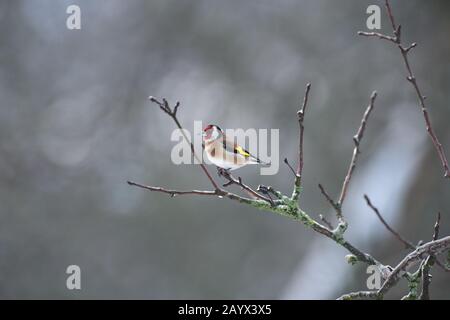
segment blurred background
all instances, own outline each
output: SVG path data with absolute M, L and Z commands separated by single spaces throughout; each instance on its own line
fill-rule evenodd
M 442 178 L 443 170 L 426 132 L 415 94 L 408 82 L 398 49 L 388 43 L 356 36 L 357 30 L 366 30 L 366 7 L 383 1 L 230 0 L 74 1 L 2 0 L 0 6 L 0 298 L 47 298 L 230 299 L 333 299 L 346 292 L 366 289 L 366 266 L 349 266 L 343 257 L 348 253 L 331 241 L 286 218 L 224 200 L 201 197 L 171 197 L 128 186 L 126 180 L 181 189 L 190 188 L 207 189 L 210 185 L 198 166 L 171 164 L 170 153 L 175 143 L 169 140 L 175 125 L 146 99 L 150 95 L 181 101 L 180 120 L 191 131 L 195 119 L 227 128 L 280 128 L 280 157 L 296 162 L 297 130 L 296 114 L 307 82 L 313 83 L 306 117 L 304 187 L 300 205 L 316 219 L 321 213 L 334 223 L 334 215 L 316 186 L 322 182 L 332 196 L 337 197 L 350 160 L 355 133 L 372 91 L 377 90 L 379 95 L 362 144 L 362 154 L 343 210 L 350 225 L 346 235 L 354 244 L 386 264 L 395 265 L 409 252 L 383 227 L 363 201 L 366 192 L 390 224 L 413 243 L 431 240 L 437 211 L 442 213 L 441 235 L 450 235 L 450 183 Z M 404 42 L 418 41 L 418 47 L 410 53 L 411 63 L 427 100 L 436 132 L 450 157 L 449 95 L 450 81 L 449 1 L 402 1 L 393 3 L 394 16 L 403 27 Z M 239 173 L 249 184 L 267 184 L 291 193 L 293 176 L 281 162 L 278 176 L 260 176 L 257 167 L 242 168 Z M 431 298 L 450 299 L 450 275 L 434 267 Z M 72 264 L 80 265 L 82 291 L 66 289 L 66 267 Z M 66 7 L 72 4 L 81 6 L 81 30 L 66 29 Z M 387 296 L 396 300 L 407 292 L 404 281 Z M 382 32 L 390 32 L 388 20 L 382 11 Z

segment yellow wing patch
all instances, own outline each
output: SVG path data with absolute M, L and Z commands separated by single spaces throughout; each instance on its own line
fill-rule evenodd
M 249 153 L 240 146 L 237 146 L 235 149 L 238 153 L 246 157 L 249 157 L 250 155 Z

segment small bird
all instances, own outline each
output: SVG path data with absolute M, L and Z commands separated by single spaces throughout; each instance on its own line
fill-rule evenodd
M 228 139 L 221 128 L 216 125 L 209 124 L 205 127 L 202 133 L 205 150 L 208 158 L 214 165 L 227 171 L 236 169 L 251 164 L 258 164 L 269 165 L 252 155 L 246 150 L 232 140 Z

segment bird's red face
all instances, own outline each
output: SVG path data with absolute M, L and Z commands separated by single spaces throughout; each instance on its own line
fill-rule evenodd
M 209 125 L 205 127 L 203 131 L 203 136 L 205 140 L 209 140 L 211 137 L 213 130 L 213 126 L 211 125 Z
M 203 140 L 205 141 L 209 141 L 217 139 L 220 135 L 220 130 L 217 126 L 213 125 L 209 125 L 205 127 L 203 131 Z

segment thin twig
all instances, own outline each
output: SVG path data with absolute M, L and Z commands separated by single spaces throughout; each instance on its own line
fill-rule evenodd
M 212 191 L 192 190 L 185 190 L 187 191 L 175 190 L 168 189 L 161 187 L 149 186 L 138 183 L 131 181 L 126 181 L 129 185 L 138 187 L 152 191 L 154 191 L 168 194 L 173 197 L 173 196 L 180 195 L 191 195 L 196 194 L 194 195 L 213 196 L 217 196 L 220 194 L 216 191 Z
M 303 167 L 304 162 L 303 157 L 303 150 L 304 122 L 304 118 L 308 101 L 311 85 L 309 82 L 306 86 L 305 92 L 301 109 L 297 111 L 297 114 L 299 126 L 299 136 L 298 159 L 298 163 L 297 168 L 295 171 L 289 163 L 285 157 L 284 161 L 293 172 L 295 176 L 294 186 L 291 198 L 293 201 L 297 201 L 300 195 L 301 189 L 301 183 Z
M 405 247 L 414 250 L 417 248 L 412 243 L 406 240 L 396 231 L 386 222 L 382 216 L 377 208 L 373 205 L 371 201 L 367 195 L 364 195 L 365 201 L 366 199 L 367 204 L 373 211 L 379 219 L 389 232 L 393 234 L 399 241 L 405 245 Z
M 285 157 L 284 162 L 288 167 L 294 175 L 295 177 L 296 175 L 296 173 L 294 169 L 289 162 L 287 158 L 286 159 Z
M 395 22 L 395 19 L 392 13 L 392 12 L 389 1 L 386 1 L 385 4 L 391 25 L 395 35 L 398 35 L 398 28 Z
M 300 187 L 304 163 L 303 156 L 303 150 L 304 122 L 304 118 L 309 96 L 311 85 L 312 84 L 308 83 L 305 90 L 303 101 L 301 109 L 297 112 L 299 127 L 299 153 L 298 158 L 299 158 L 297 167 L 295 185 L 298 187 Z
M 326 191 L 323 186 L 319 183 L 318 186 L 322 194 L 333 208 L 334 208 L 339 218 L 340 214 L 340 209 L 337 203 L 334 202 L 330 196 Z
M 369 37 L 376 37 L 380 39 L 385 40 L 396 43 L 396 39 L 393 37 L 376 32 L 368 32 L 358 31 L 358 35 Z
M 356 134 L 353 139 L 355 145 L 352 157 L 348 171 L 343 183 L 340 195 L 337 204 L 341 211 L 347 192 L 348 186 L 352 177 L 353 172 L 356 166 L 357 159 L 360 152 L 359 146 L 361 141 L 363 137 L 367 122 L 374 105 L 375 100 L 377 95 L 376 91 L 374 91 L 371 96 L 369 105 L 366 110 L 364 114 L 359 128 Z

